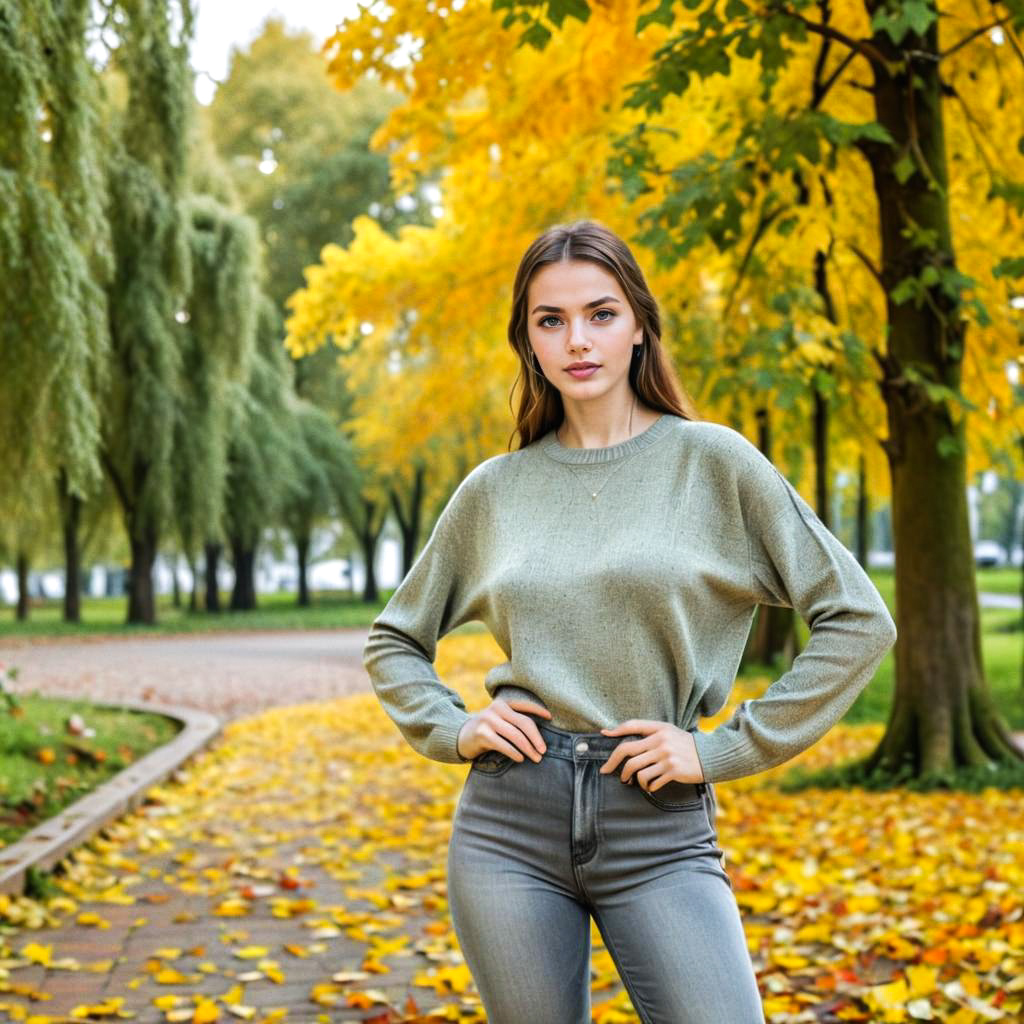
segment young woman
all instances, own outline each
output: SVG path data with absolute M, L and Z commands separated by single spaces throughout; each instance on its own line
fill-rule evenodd
M 492 1024 L 586 1024 L 590 1015 L 591 916 L 596 923 L 640 1018 L 646 1024 L 764 1024 L 759 990 L 717 833 L 715 784 L 775 767 L 812 745 L 847 711 L 897 637 L 892 616 L 862 568 L 770 461 L 736 430 L 696 418 L 661 347 L 658 307 L 629 248 L 603 225 L 586 220 L 546 231 L 527 249 L 516 275 L 508 337 L 526 372 L 517 423 L 520 448 L 482 461 L 458 486 L 415 563 L 371 628 L 363 660 L 381 704 L 409 743 L 428 759 L 471 764 L 455 813 L 448 855 L 448 892 L 455 933 Z M 695 723 L 720 711 L 729 697 L 757 603 L 793 607 L 811 627 L 809 642 L 786 673 L 710 733 Z M 485 621 L 508 659 L 485 676 L 490 705 L 472 714 L 433 669 L 437 639 L 470 619 Z

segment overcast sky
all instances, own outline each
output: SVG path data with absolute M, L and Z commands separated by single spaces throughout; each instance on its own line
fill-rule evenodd
M 267 0 L 250 0 L 245 4 L 232 3 L 227 0 L 198 0 L 194 40 L 192 50 L 192 64 L 197 72 L 196 93 L 201 103 L 209 103 L 216 86 L 209 76 L 220 81 L 226 76 L 230 51 L 234 47 L 245 48 L 258 33 L 268 15 L 279 15 L 291 28 L 307 28 L 320 44 L 334 31 L 337 23 L 355 14 L 357 7 L 355 0 L 288 0 L 284 3 Z

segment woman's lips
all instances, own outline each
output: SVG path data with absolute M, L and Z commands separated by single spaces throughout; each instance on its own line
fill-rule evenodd
M 576 378 L 581 379 L 588 377 L 598 370 L 600 366 L 590 366 L 585 368 L 567 370 L 570 374 Z

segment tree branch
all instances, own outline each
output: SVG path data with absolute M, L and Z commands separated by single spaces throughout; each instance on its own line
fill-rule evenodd
M 950 56 L 957 51 L 971 42 L 979 36 L 984 34 L 994 28 L 1002 25 L 1007 18 L 1000 18 L 989 24 L 980 27 L 969 33 L 946 50 L 939 53 L 937 59 L 942 60 Z
M 792 18 L 804 25 L 807 30 L 811 32 L 841 43 L 867 59 L 884 67 L 886 62 L 883 56 L 874 45 L 867 40 L 853 38 L 830 26 L 811 21 L 798 12 L 779 7 L 773 7 L 769 4 L 769 10 L 773 13 Z
M 851 250 L 864 264 L 874 277 L 880 286 L 885 290 L 885 284 L 881 272 L 868 255 L 857 245 L 853 243 L 848 243 Z

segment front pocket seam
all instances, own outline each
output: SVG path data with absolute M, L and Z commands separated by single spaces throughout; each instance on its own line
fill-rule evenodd
M 506 758 L 506 764 L 500 763 L 493 769 L 481 767 L 480 763 L 476 759 L 471 763 L 471 771 L 491 777 L 499 777 L 509 770 L 516 761 L 507 755 L 500 755 Z M 486 757 L 486 753 L 479 756 Z
M 704 806 L 704 802 L 701 797 L 688 803 L 679 805 L 674 805 L 659 801 L 656 794 L 652 794 L 641 787 L 641 793 L 650 803 L 660 809 L 670 811 L 678 811 L 695 810 Z

